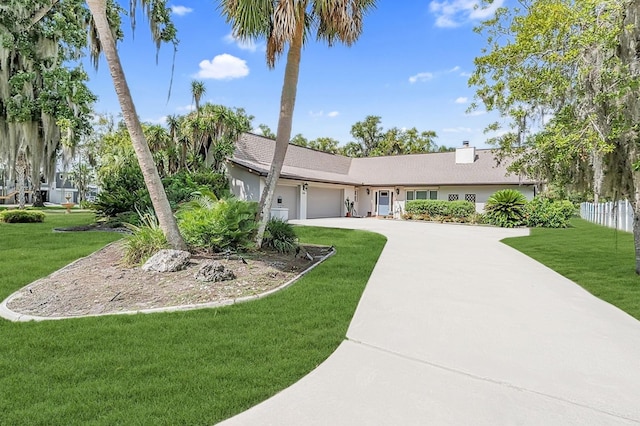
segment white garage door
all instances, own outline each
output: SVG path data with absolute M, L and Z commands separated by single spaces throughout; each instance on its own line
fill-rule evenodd
M 308 189 L 307 200 L 307 218 L 313 218 L 341 217 L 342 208 L 342 190 L 339 189 L 311 187 Z

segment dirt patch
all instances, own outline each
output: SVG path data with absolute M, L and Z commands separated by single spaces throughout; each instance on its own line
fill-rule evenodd
M 122 261 L 124 251 L 122 242 L 115 242 L 94 253 L 28 285 L 15 294 L 7 304 L 8 308 L 17 313 L 43 317 L 66 317 L 135 311 L 165 307 L 229 301 L 248 296 L 257 295 L 279 287 L 320 261 L 331 252 L 332 248 L 320 246 L 303 246 L 298 256 L 268 251 L 246 254 L 241 256 L 200 253 L 194 255 L 189 265 L 185 270 L 167 273 L 147 272 L 138 267 L 132 268 L 124 266 Z M 194 279 L 201 266 L 207 260 L 216 260 L 235 273 L 236 279 L 219 282 L 205 282 Z

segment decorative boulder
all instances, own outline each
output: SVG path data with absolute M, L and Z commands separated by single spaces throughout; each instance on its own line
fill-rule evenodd
M 188 265 L 191 255 L 188 251 L 175 250 L 167 249 L 163 249 L 158 252 L 148 259 L 142 267 L 143 271 L 168 272 L 175 272 L 183 269 Z
M 236 278 L 234 273 L 230 270 L 226 269 L 224 265 L 216 261 L 205 261 L 202 265 L 198 272 L 195 274 L 195 278 L 202 281 L 209 282 L 215 282 L 231 280 Z

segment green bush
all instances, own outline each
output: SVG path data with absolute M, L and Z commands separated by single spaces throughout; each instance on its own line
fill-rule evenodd
M 575 207 L 571 201 L 565 200 L 555 201 L 542 197 L 535 197 L 532 201 L 528 202 L 525 208 L 525 222 L 526 226 L 531 227 L 566 228 L 569 224 L 569 220 L 575 213 Z
M 523 225 L 525 221 L 525 208 L 527 201 L 525 196 L 519 191 L 512 189 L 503 189 L 492 194 L 487 201 L 485 205 L 485 218 L 486 222 L 492 225 L 509 228 Z
M 178 224 L 187 244 L 193 248 L 204 248 L 216 251 L 245 249 L 252 246 L 252 238 L 257 228 L 255 218 L 258 208 L 258 204 L 254 202 L 247 202 L 232 198 L 216 200 L 210 196 L 203 195 L 190 202 L 183 205 L 178 212 Z
M 405 211 L 405 216 L 412 219 L 434 220 L 445 221 L 467 221 L 475 212 L 475 205 L 467 201 L 455 201 L 431 200 L 412 200 L 406 202 Z
M 193 172 L 181 171 L 172 176 L 164 177 L 163 182 L 168 199 L 173 209 L 177 208 L 179 204 L 192 199 L 194 193 L 198 192 L 203 193 L 213 193 L 216 198 L 222 198 L 229 195 L 229 184 L 228 179 L 225 175 L 209 170 L 202 170 Z
M 26 210 L 5 210 L 0 213 L 0 221 L 7 223 L 37 223 L 44 222 L 45 217 L 44 213 L 40 211 Z
M 127 223 L 127 227 L 134 233 L 125 240 L 125 253 L 124 260 L 127 265 L 138 265 L 144 262 L 161 249 L 169 248 L 168 243 L 155 215 L 151 212 L 139 214 L 140 227 Z
M 292 225 L 278 218 L 273 218 L 268 222 L 263 239 L 263 246 L 271 248 L 282 253 L 289 253 L 295 250 L 298 246 L 298 239 Z

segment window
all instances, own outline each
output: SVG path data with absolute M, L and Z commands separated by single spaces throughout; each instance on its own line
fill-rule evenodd
M 448 201 L 458 201 L 459 199 L 459 195 L 457 194 L 448 194 Z
M 475 204 L 476 202 L 476 194 L 465 194 L 465 200 L 471 202 Z
M 406 201 L 417 200 L 438 200 L 438 192 L 433 190 L 410 190 L 406 192 Z

